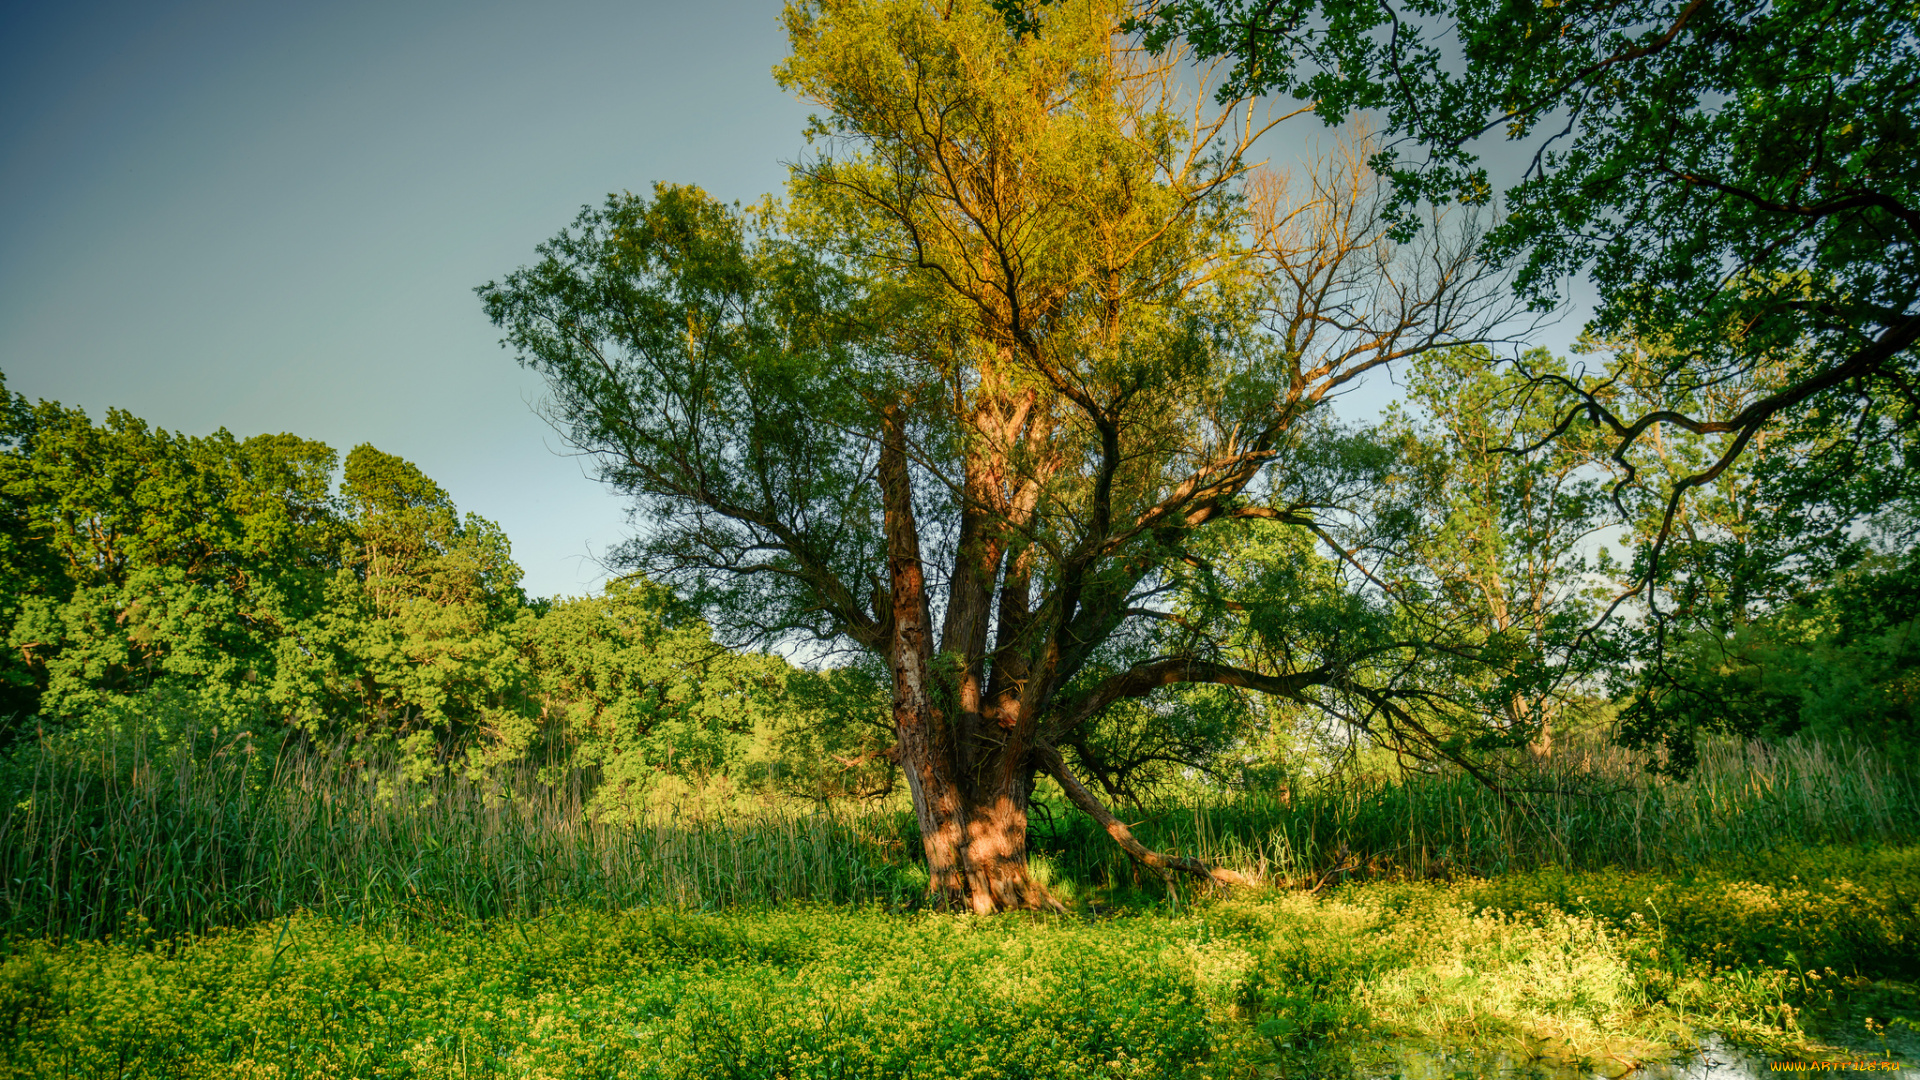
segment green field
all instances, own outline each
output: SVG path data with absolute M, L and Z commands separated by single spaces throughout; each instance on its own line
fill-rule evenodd
M 1830 1057 L 1834 1040 L 1911 1059 L 1920 1007 L 1920 848 L 1813 848 L 1670 875 L 1538 870 L 1458 883 L 1355 883 L 1318 896 L 1276 891 L 1112 917 L 967 918 L 812 905 L 702 912 L 657 908 L 615 913 L 561 908 L 539 917 L 454 926 L 403 920 L 360 926 L 309 914 L 195 938 L 13 944 L 0 976 L 1 1058 L 9 1076 L 826 1077 L 1100 1077 L 1334 1075 L 1388 1064 L 1409 1048 L 1465 1048 L 1610 1073 L 1669 1057 L 1707 1031 L 1720 1031 L 1773 1057 Z
M 1531 798 L 1510 806 L 1457 777 L 1327 783 L 1291 794 L 1142 809 L 1136 831 L 1169 849 L 1197 851 L 1267 878 L 1270 888 L 1220 893 L 1167 885 L 1133 867 L 1090 825 L 1059 810 L 1040 814 L 1035 859 L 1073 915 L 974 918 L 921 911 L 910 819 L 893 812 L 756 811 L 612 826 L 569 812 L 563 792 L 370 776 L 357 787 L 311 763 L 261 779 L 243 759 L 45 752 L 19 773 L 5 829 L 5 960 L 0 966 L 0 1068 L 17 1077 L 1082 1077 L 1381 1075 L 1497 1058 L 1522 1069 L 1619 1072 L 1682 1055 L 1712 1032 L 1776 1060 L 1862 1054 L 1913 1062 L 1920 1047 L 1920 808 L 1911 778 L 1865 753 L 1800 742 L 1779 750 L 1724 744 L 1685 783 L 1636 775 L 1610 750 L 1562 754 Z

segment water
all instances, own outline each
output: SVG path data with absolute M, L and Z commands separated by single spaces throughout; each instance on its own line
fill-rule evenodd
M 1884 1071 L 1878 1062 L 1863 1062 L 1864 1068 L 1839 1061 L 1816 1069 L 1775 1069 L 1772 1060 L 1730 1044 L 1716 1033 L 1703 1040 L 1695 1054 L 1670 1062 L 1645 1064 L 1635 1068 L 1625 1061 L 1610 1069 L 1604 1060 L 1590 1070 L 1547 1061 L 1526 1060 L 1504 1052 L 1407 1048 L 1396 1050 L 1390 1059 L 1365 1072 L 1370 1080 L 1594 1080 L 1757 1080 L 1796 1075 L 1815 1075 L 1887 1078 L 1891 1080 L 1920 1080 L 1920 1069 L 1904 1065 Z

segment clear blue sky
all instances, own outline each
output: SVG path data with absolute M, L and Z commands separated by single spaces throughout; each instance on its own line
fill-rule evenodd
M 697 183 L 722 198 L 748 200 L 784 187 L 785 163 L 801 155 L 806 108 L 776 87 L 769 70 L 785 53 L 777 0 L 472 2 L 394 0 L 0 3 L 0 367 L 14 391 L 84 407 L 97 418 L 113 405 L 185 434 L 291 432 L 346 450 L 363 441 L 416 462 L 465 508 L 502 523 L 534 595 L 587 592 L 604 574 L 593 558 L 625 535 L 624 503 L 591 480 L 532 409 L 542 385 L 502 350 L 471 289 L 522 264 L 585 203 L 660 180 Z M 1322 135 L 1307 119 L 1287 139 Z M 1383 387 L 1361 397 L 1377 408 Z

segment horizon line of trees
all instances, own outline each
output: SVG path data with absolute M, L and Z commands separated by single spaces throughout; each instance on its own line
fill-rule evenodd
M 410 463 L 363 444 L 345 455 L 293 435 L 183 437 L 114 409 L 97 425 L 83 411 L 8 393 L 0 373 L 0 632 L 0 740 L 139 735 L 163 744 L 216 731 L 397 756 L 415 773 L 556 762 L 596 772 L 602 812 L 643 813 L 647 799 L 709 783 L 804 798 L 872 797 L 894 791 L 899 769 L 887 746 L 884 674 L 859 663 L 808 670 L 773 655 L 724 647 L 685 600 L 643 577 L 611 580 L 599 596 L 535 599 L 523 594 L 507 537 L 492 521 L 458 512 L 450 496 Z M 1920 696 L 1920 566 L 1896 480 L 1814 496 L 1766 453 L 1690 504 L 1672 555 L 1684 568 L 1672 598 L 1682 616 L 1659 680 L 1641 663 L 1652 629 L 1644 619 L 1619 621 L 1552 670 L 1545 657 L 1573 645 L 1638 569 L 1595 545 L 1611 527 L 1642 559 L 1661 507 L 1650 488 L 1630 523 L 1609 500 L 1600 445 L 1567 441 L 1529 456 L 1505 452 L 1553 422 L 1553 408 L 1530 397 L 1526 372 L 1497 368 L 1483 349 L 1422 356 L 1406 372 L 1406 394 L 1371 431 L 1346 430 L 1347 452 L 1371 456 L 1368 532 L 1345 563 L 1262 522 L 1233 537 L 1208 603 L 1240 608 L 1278 587 L 1332 621 L 1354 617 L 1356 594 L 1371 586 L 1397 586 L 1396 602 L 1530 641 L 1536 670 L 1482 698 L 1547 754 L 1556 728 L 1610 724 L 1613 737 L 1684 763 L 1698 735 L 1853 734 L 1898 755 L 1916 750 Z M 1107 796 L 1135 800 L 1167 782 L 1279 787 L 1295 779 L 1316 723 L 1304 710 L 1259 708 L 1248 695 L 1189 693 L 1162 702 L 1116 701 L 1071 752 Z M 1669 435 L 1642 467 L 1684 469 L 1703 451 Z M 1808 532 L 1806 520 L 1845 516 L 1836 494 L 1848 499 L 1860 528 Z M 1357 734 L 1319 726 L 1321 749 Z M 1540 369 L 1561 363 L 1537 350 L 1526 361 Z
M 538 599 L 525 596 L 507 537 L 494 522 L 458 511 L 450 495 L 409 462 L 362 444 L 341 458 L 330 446 L 289 435 L 183 437 L 114 408 L 97 425 L 81 410 L 9 394 L 0 375 L 0 717 L 0 741 L 10 747 L 39 738 L 144 738 L 158 749 L 223 733 L 274 751 L 287 742 L 400 761 L 415 776 L 438 770 L 478 772 L 503 764 L 562 764 L 594 771 L 601 812 L 638 813 L 649 794 L 726 777 L 739 787 L 824 798 L 885 784 L 874 769 L 822 768 L 820 751 L 856 756 L 870 737 L 858 719 L 825 726 L 820 720 L 872 711 L 856 672 L 811 674 L 770 655 L 723 650 L 686 606 L 644 579 L 614 579 L 596 596 Z

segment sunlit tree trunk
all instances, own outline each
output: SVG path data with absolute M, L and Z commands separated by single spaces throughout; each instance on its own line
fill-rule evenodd
M 1020 909 L 1057 909 L 1060 905 L 1030 874 L 1027 861 L 1027 815 L 1033 777 L 1024 747 L 1011 739 L 979 740 L 959 722 L 967 701 L 977 718 L 980 698 L 978 671 L 941 671 L 934 663 L 929 600 L 911 497 L 901 412 L 889 411 L 879 470 L 885 501 L 891 624 L 887 645 L 894 690 L 892 708 L 900 763 L 908 780 L 928 868 L 930 898 L 937 906 L 968 909 L 981 913 Z M 984 642 L 984 611 L 980 612 L 980 639 Z

